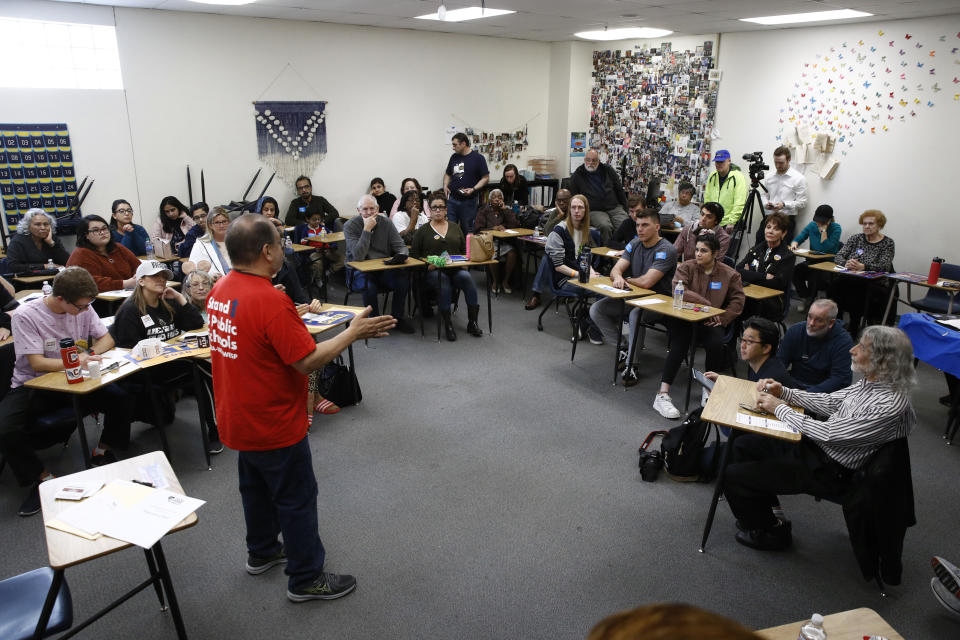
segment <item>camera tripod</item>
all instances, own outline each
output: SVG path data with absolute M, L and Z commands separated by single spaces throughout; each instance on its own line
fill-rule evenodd
M 749 192 L 740 218 L 736 224 L 732 233 L 731 246 L 727 253 L 733 258 L 735 262 L 739 259 L 742 240 L 749 231 L 752 225 L 752 217 L 755 203 L 757 208 L 761 213 L 761 222 L 763 218 L 762 212 L 763 206 L 758 187 L 762 189 L 766 192 L 766 187 L 758 180 L 751 179 L 751 188 Z

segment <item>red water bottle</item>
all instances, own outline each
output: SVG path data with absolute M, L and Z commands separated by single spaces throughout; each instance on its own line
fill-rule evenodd
M 83 379 L 81 372 L 81 366 L 79 356 L 79 351 L 72 338 L 64 338 L 60 340 L 60 352 L 65 371 L 68 384 L 82 383 Z
M 932 261 L 928 277 L 927 284 L 932 285 L 936 285 L 939 279 L 942 264 L 945 260 L 938 257 L 935 257 Z

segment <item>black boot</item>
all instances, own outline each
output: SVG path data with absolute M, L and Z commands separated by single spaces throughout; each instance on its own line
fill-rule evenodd
M 478 323 L 479 305 L 467 305 L 468 315 L 467 332 L 476 337 L 481 337 L 483 333 Z
M 440 312 L 446 335 L 447 340 L 452 342 L 457 340 L 457 336 L 453 327 L 451 317 L 451 313 L 449 310 Z

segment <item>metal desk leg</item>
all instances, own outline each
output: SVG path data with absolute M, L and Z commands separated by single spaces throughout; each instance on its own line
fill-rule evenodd
M 203 382 L 199 362 L 192 362 L 194 387 L 194 391 L 197 402 L 199 421 L 203 448 L 208 470 L 212 469 L 210 454 L 210 444 L 208 431 L 210 422 L 210 418 L 207 413 L 206 392 Z
M 172 461 L 172 458 L 166 436 L 165 430 L 165 426 L 160 424 L 159 404 L 157 400 L 156 393 L 152 381 L 152 377 L 149 369 L 143 369 L 146 382 L 147 392 L 149 396 L 154 417 L 157 422 L 154 426 L 158 428 L 162 449 L 168 460 Z
M 487 265 L 487 295 L 488 329 L 488 333 L 492 334 L 492 316 L 491 297 L 490 290 L 491 286 L 490 284 L 493 276 L 492 271 L 492 265 Z
M 890 291 L 887 304 L 885 309 L 883 318 L 885 319 L 889 316 L 891 309 L 899 283 L 898 281 L 894 281 Z M 908 301 L 910 298 L 910 288 L 908 282 Z
M 47 625 L 60 590 L 63 583 L 64 572 L 61 568 L 54 571 L 54 576 L 51 585 L 49 589 L 33 636 L 35 640 L 39 640 L 44 637 Z
M 145 556 L 149 571 L 151 576 L 158 576 L 158 571 L 154 557 L 151 549 L 144 549 Z M 154 580 L 153 583 L 160 605 L 160 611 L 167 611 L 168 607 L 165 601 L 162 584 L 159 580 Z
M 622 342 L 622 329 L 625 307 L 625 299 L 620 299 L 620 311 L 617 326 L 617 343 L 615 352 L 614 363 L 613 385 L 615 386 L 617 381 L 617 367 L 620 349 Z
M 695 361 L 695 356 L 698 343 L 698 337 L 700 322 L 694 322 L 692 329 L 691 344 L 689 357 L 688 376 L 686 393 L 684 414 L 688 412 L 693 381 L 693 372 Z
M 701 543 L 698 552 L 703 553 L 708 538 L 710 533 L 717 506 L 723 487 L 723 483 L 725 476 L 725 472 L 728 462 L 730 449 L 732 449 L 733 443 L 739 432 L 735 429 L 731 429 L 731 431 L 721 456 L 720 465 L 714 491 L 703 532 Z M 718 438 L 718 446 L 721 445 Z
M 440 293 L 442 285 L 441 276 L 442 269 L 436 267 L 437 275 L 437 295 L 438 305 L 436 317 L 437 335 L 437 342 L 441 342 L 441 335 L 442 313 L 439 307 Z
M 80 395 L 76 394 L 71 394 L 78 432 L 83 459 L 84 464 L 87 469 L 91 468 L 91 456 L 84 424 L 84 418 L 82 409 L 80 405 Z
M 187 636 L 179 607 L 173 587 L 171 577 L 167 566 L 161 544 L 158 540 L 152 549 L 158 565 L 160 578 L 163 583 L 164 588 L 170 604 L 170 609 L 174 622 L 177 631 L 177 635 L 180 640 L 186 640 Z

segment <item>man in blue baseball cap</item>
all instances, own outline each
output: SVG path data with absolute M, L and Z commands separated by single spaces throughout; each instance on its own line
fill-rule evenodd
M 731 163 L 731 155 L 728 150 L 722 149 L 716 152 L 713 159 L 715 163 L 716 169 L 708 178 L 704 194 L 704 202 L 717 202 L 721 204 L 725 213 L 721 223 L 729 233 L 741 217 L 748 193 L 747 179 L 739 169 Z

